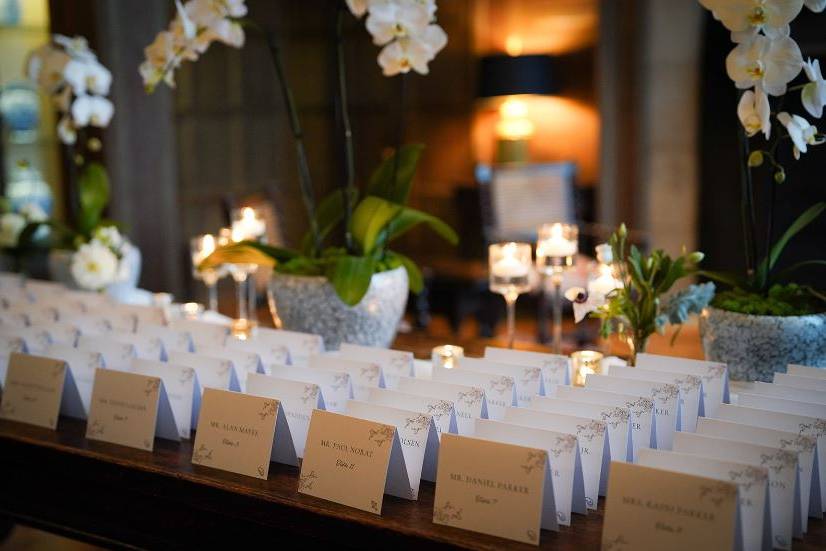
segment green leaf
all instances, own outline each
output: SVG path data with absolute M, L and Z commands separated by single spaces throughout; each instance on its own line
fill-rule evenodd
M 370 177 L 368 185 L 368 195 L 373 195 L 400 204 L 405 204 L 408 199 L 413 177 L 414 177 L 419 159 L 424 148 L 423 144 L 406 144 L 387 158 L 383 160 Z M 395 183 L 393 178 L 394 170 L 396 174 Z M 395 161 L 398 154 L 398 163 Z
M 817 265 L 826 266 L 826 260 L 809 260 L 796 263 L 786 268 L 779 274 L 778 273 L 777 279 L 781 279 L 785 276 L 801 268 L 806 266 Z
M 458 236 L 454 230 L 447 224 L 436 217 L 427 213 L 411 208 L 403 207 L 399 213 L 390 223 L 388 228 L 389 232 L 388 241 L 392 241 L 420 223 L 425 223 L 434 231 L 444 239 L 454 246 L 458 243 Z
M 245 241 L 240 244 L 246 245 L 255 249 L 256 249 L 279 262 L 286 262 L 301 255 L 295 250 L 285 248 L 272 246 L 253 241 Z
M 746 279 L 732 273 L 712 271 L 702 270 L 698 270 L 697 275 L 731 286 L 733 288 L 744 288 L 748 287 Z
M 328 267 L 325 274 L 333 286 L 340 299 L 349 306 L 354 306 L 360 302 L 369 288 L 376 262 L 372 257 L 367 256 L 361 257 L 346 255 L 337 257 Z
M 100 163 L 90 162 L 85 166 L 78 179 L 79 204 L 80 210 L 78 218 L 79 232 L 88 237 L 100 222 L 103 211 L 109 202 L 110 190 L 109 182 L 106 170 Z
M 379 234 L 400 211 L 403 207 L 375 196 L 367 196 L 360 202 L 353 213 L 352 226 L 352 234 L 364 254 L 369 256 L 373 253 Z
M 772 270 L 785 247 L 792 238 L 817 218 L 826 208 L 826 202 L 819 202 L 812 206 L 801 214 L 789 227 L 786 231 L 775 243 L 772 247 L 770 253 L 769 258 L 763 260 L 758 268 L 758 280 L 764 283 L 769 272 Z M 768 266 L 765 265 L 768 261 Z
M 320 240 L 323 242 L 343 219 L 345 210 L 344 195 L 343 190 L 337 189 L 319 202 L 315 214 L 316 222 L 319 229 Z M 302 239 L 301 250 L 308 254 L 312 254 L 313 240 L 311 232 L 307 232 Z M 358 199 L 359 192 L 357 188 L 353 187 L 349 189 L 350 202 L 351 208 L 354 207 Z
M 403 254 L 388 250 L 387 255 L 391 260 L 398 260 L 407 272 L 408 276 L 410 290 L 416 294 L 420 293 L 424 287 L 423 277 L 421 271 L 413 260 Z

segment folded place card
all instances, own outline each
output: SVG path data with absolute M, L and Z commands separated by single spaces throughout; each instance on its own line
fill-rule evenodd
M 569 356 L 529 351 L 515 350 L 488 346 L 485 350 L 485 358 L 490 360 L 536 367 L 541 367 L 543 374 L 545 393 L 551 395 L 556 386 L 570 385 L 571 362 Z
M 289 426 L 296 454 L 299 458 L 303 458 L 310 419 L 314 409 L 326 409 L 321 388 L 318 384 L 297 381 L 274 377 L 258 373 L 251 373 L 248 378 L 246 393 L 253 395 L 274 398 L 279 401 Z
M 63 315 L 59 315 L 59 322 L 73 325 L 79 329 L 82 334 L 93 335 L 105 335 L 115 330 L 112 320 L 108 316 L 102 315 L 96 315 L 86 313 L 71 316 Z
M 630 443 L 627 449 L 628 461 L 634 461 L 639 448 L 654 446 L 655 442 L 654 425 L 654 401 L 648 397 L 617 393 L 589 388 L 566 386 L 561 386 L 556 388 L 556 397 L 582 403 L 611 407 L 626 408 L 629 414 Z
M 383 389 L 370 389 L 368 401 L 376 404 L 410 410 L 425 414 L 433 418 L 438 437 L 441 438 L 441 433 L 456 433 L 458 429 L 453 401 L 416 395 L 395 390 Z
M 174 350 L 186 352 L 193 352 L 193 347 L 192 339 L 189 332 L 185 330 L 178 330 L 165 326 L 148 323 L 138 322 L 137 333 L 146 337 L 161 339 L 166 352 Z
M 168 363 L 194 368 L 196 372 L 201 389 L 210 388 L 214 388 L 222 390 L 241 391 L 232 361 L 198 354 L 176 351 L 168 352 Z
M 229 350 L 258 355 L 265 373 L 268 374 L 268 365 L 290 365 L 290 358 L 289 349 L 284 345 L 272 343 L 268 341 L 254 338 L 245 340 L 238 339 L 231 336 L 226 341 L 224 347 Z
M 17 337 L 0 334 L 0 391 L 2 391 L 8 366 L 10 355 L 13 353 L 27 353 L 26 345 L 24 339 Z
M 775 447 L 798 453 L 799 495 L 802 515 L 800 516 L 802 532 L 807 532 L 810 505 L 816 511 L 818 517 L 822 517 L 822 511 L 819 487 L 819 476 L 814 487 L 817 491 L 812 494 L 813 482 L 813 468 L 816 452 L 816 439 L 811 436 L 801 435 L 795 432 L 783 431 L 716 419 L 701 419 L 697 429 L 698 434 Z
M 166 321 L 164 310 L 162 307 L 154 306 L 130 305 L 126 304 L 117 304 L 108 308 L 119 320 L 117 325 L 126 327 L 131 325 L 131 331 L 135 331 L 139 325 L 146 323 L 147 324 L 164 325 Z
M 111 331 L 126 333 L 134 333 L 136 328 L 136 318 L 131 312 L 123 308 L 119 305 L 109 305 L 104 308 L 87 308 L 89 309 L 82 315 L 105 321 Z
M 503 420 L 504 422 L 551 430 L 563 433 L 574 434 L 577 438 L 582 468 L 586 505 L 588 509 L 596 509 L 602 477 L 606 479 L 602 486 L 606 486 L 610 461 L 609 447 L 606 442 L 607 438 L 606 423 L 585 417 L 558 414 L 520 408 L 507 408 Z
M 109 310 L 117 305 L 107 294 L 90 291 L 85 291 L 72 289 L 68 289 L 63 293 L 59 294 L 59 300 L 65 304 L 78 304 L 82 307 L 84 311 L 101 310 Z M 51 300 L 55 300 L 58 296 L 53 296 Z
M 61 360 L 67 364 L 74 384 L 77 390 L 82 406 L 78 411 L 70 410 L 63 413 L 68 416 L 83 419 L 87 418 L 90 406 L 95 375 L 96 371 L 105 366 L 102 355 L 97 352 L 79 349 L 61 344 L 51 344 L 43 352 L 44 356 Z
M 435 482 L 439 443 L 432 417 L 415 411 L 354 400 L 350 400 L 347 405 L 347 415 L 395 426 L 399 439 L 410 485 L 408 499 L 416 500 L 418 497 L 421 479 Z
M 16 312 L 4 311 L 0 311 L 0 326 L 7 326 L 19 328 L 26 328 L 29 324 L 29 318 L 24 312 L 20 311 Z
M 165 388 L 179 434 L 182 439 L 190 439 L 191 431 L 197 418 L 197 412 L 200 408 L 201 394 L 196 374 L 193 368 L 154 360 L 134 359 L 132 365 L 132 373 L 161 378 Z
M 321 369 L 308 369 L 303 367 L 270 365 L 268 371 L 272 377 L 319 385 L 321 389 L 326 410 L 341 413 L 345 411 L 347 399 L 353 399 L 353 389 L 350 375 L 346 372 Z
M 339 357 L 363 361 L 376 362 L 382 367 L 386 388 L 393 389 L 397 388 L 399 376 L 409 377 L 414 376 L 414 357 L 412 352 L 356 345 L 347 343 L 342 343 L 339 349 Z
M 34 425 L 52 429 L 56 428 L 64 394 L 64 388 L 67 372 L 66 363 L 58 359 L 32 356 L 17 353 L 11 353 L 3 387 L 2 401 L 0 401 L 0 418 Z
M 320 354 L 324 352 L 324 346 L 322 337 L 318 335 L 307 333 L 283 330 L 279 330 L 266 328 L 258 328 L 251 342 L 262 341 L 272 346 L 283 346 L 287 348 L 289 352 L 291 362 L 295 362 L 304 363 L 311 356 Z
M 411 487 L 399 438 L 395 426 L 316 409 L 312 415 L 298 485 L 298 492 L 310 495 L 380 515 L 385 493 L 409 499 Z
M 630 379 L 607 375 L 590 374 L 586 379 L 586 388 L 605 390 L 647 397 L 654 401 L 654 431 L 656 448 L 663 449 L 671 449 L 675 432 L 680 423 L 680 416 L 679 399 L 680 391 L 678 385 L 667 383 L 661 383 Z
M 174 319 L 169 322 L 169 327 L 174 330 L 187 332 L 191 337 L 193 343 L 196 347 L 199 345 L 223 345 L 229 334 L 229 326 L 196 320 L 178 319 Z
M 486 398 L 488 418 L 502 420 L 505 408 L 517 405 L 515 378 L 511 376 L 475 371 L 463 368 L 450 369 L 434 366 L 433 371 L 433 381 L 466 385 L 483 389 Z
M 702 381 L 700 377 L 687 374 L 648 370 L 637 367 L 617 366 L 611 366 L 609 374 L 618 377 L 673 384 L 677 385 L 680 391 L 680 419 L 679 430 L 694 432 L 698 416 L 704 414 L 702 407 Z
M 718 411 L 717 418 L 729 421 L 761 427 L 790 432 L 815 438 L 817 451 L 816 456 L 817 471 L 820 487 L 820 496 L 821 502 L 826 501 L 826 458 L 826 420 L 814 417 L 781 412 L 736 405 L 724 404 Z M 810 509 L 809 514 L 813 514 Z
M 58 312 L 54 307 L 43 304 L 34 304 L 26 302 L 10 304 L 5 311 L 6 314 L 17 316 L 23 316 L 27 321 L 27 325 L 41 325 L 53 323 L 58 320 Z
M 549 469 L 548 452 L 544 449 L 448 434 L 443 436 L 434 501 L 433 522 L 535 545 L 539 545 L 541 528 L 557 530 L 551 475 Z
M 506 422 L 482 419 L 476 421 L 475 437 L 502 443 L 538 448 L 547 451 L 551 476 L 551 486 L 557 523 L 566 526 L 571 525 L 571 513 L 587 514 L 582 468 L 576 434 Z M 497 461 L 485 456 L 484 460 L 496 466 Z
M 816 390 L 821 392 L 826 391 L 826 378 L 822 379 L 808 376 L 804 376 L 785 373 L 774 372 L 773 384 L 792 387 L 796 388 Z
M 191 463 L 267 480 L 270 461 L 297 466 L 298 462 L 287 422 L 278 400 L 222 390 L 207 388 L 204 392 Z
M 484 359 L 463 357 L 459 361 L 459 368 L 503 376 L 512 377 L 514 381 L 514 389 L 516 393 L 517 405 L 521 407 L 528 407 L 533 397 L 545 395 L 544 384 L 541 367 L 512 364 Z
M 196 354 L 228 360 L 232 362 L 239 385 L 242 392 L 246 392 L 246 382 L 247 378 L 250 373 L 264 373 L 264 368 L 258 353 L 246 350 L 235 348 L 216 346 L 202 346 L 197 347 Z
M 730 399 L 727 365 L 725 363 L 644 353 L 639 353 L 636 360 L 636 367 L 651 370 L 665 371 L 675 373 L 686 373 L 701 377 L 703 384 L 703 402 L 706 416 L 713 416 L 721 403 L 728 403 Z
M 787 373 L 790 375 L 809 377 L 815 378 L 826 379 L 826 368 L 822 367 L 818 368 L 818 367 L 805 366 L 796 364 L 789 364 L 787 367 Z
M 476 419 L 488 418 L 488 409 L 484 388 L 478 386 L 440 382 L 425 379 L 400 377 L 398 391 L 421 396 L 431 399 L 439 399 L 453 402 L 456 418 L 456 426 L 458 434 L 465 435 L 470 435 L 474 434 Z
M 161 378 L 99 368 L 96 372 L 86 432 L 86 438 L 151 451 L 153 450 L 155 436 L 171 440 L 180 441 L 180 436 L 165 389 Z
M 614 467 L 606 501 L 601 547 L 610 551 L 642 550 L 695 551 L 699 549 L 734 550 L 740 547 L 738 516 L 738 485 L 714 478 L 663 470 L 627 463 L 617 463 Z
M 744 551 L 762 551 L 771 549 L 770 516 L 768 494 L 768 468 L 747 463 L 720 460 L 696 455 L 661 450 L 645 449 L 640 452 L 638 464 L 647 467 L 716 479 L 737 484 L 738 488 L 740 512 L 740 533 L 742 537 Z
M 63 285 L 56 282 L 33 279 L 27 279 L 24 284 L 25 290 L 38 300 L 67 292 L 67 288 Z
M 773 547 L 781 549 L 791 549 L 793 536 L 802 536 L 800 513 L 800 502 L 799 498 L 797 453 L 776 447 L 753 444 L 691 433 L 679 433 L 675 436 L 674 451 L 706 456 L 718 459 L 748 463 L 768 468 L 769 478 L 769 495 L 771 518 L 771 527 Z
M 134 333 L 115 332 L 105 337 L 117 343 L 133 345 L 136 357 L 141 359 L 161 361 L 166 358 L 166 354 L 162 339 L 160 337 Z
M 137 357 L 135 347 L 129 343 L 118 342 L 109 336 L 90 336 L 85 334 L 81 334 L 77 343 L 77 348 L 83 350 L 98 352 L 103 356 L 105 367 L 111 369 L 127 372 L 131 370 L 132 360 Z
M 8 338 L 19 338 L 24 342 L 27 353 L 35 353 L 42 352 L 52 341 L 51 335 L 48 330 L 38 327 L 17 328 L 5 327 L 0 326 L 0 336 Z
M 761 395 L 816 404 L 826 404 L 826 392 L 809 388 L 799 388 L 783 386 L 758 381 L 753 383 L 748 389 L 747 393 Z
M 76 347 L 78 339 L 81 333 L 79 328 L 69 323 L 57 322 L 47 322 L 49 323 L 35 324 L 32 326 L 46 331 L 49 335 L 51 344 L 59 344 L 67 346 Z
M 345 372 L 349 374 L 352 382 L 354 399 L 361 400 L 366 400 L 371 388 L 384 388 L 384 379 L 382 369 L 378 363 L 374 362 L 345 359 L 335 356 L 317 355 L 308 357 L 308 367 L 312 369 L 324 369 L 339 372 Z
M 794 398 L 783 398 L 771 396 L 767 394 L 760 394 L 748 392 L 740 392 L 738 395 L 738 405 L 794 414 L 826 419 L 826 405 L 819 403 L 809 402 Z

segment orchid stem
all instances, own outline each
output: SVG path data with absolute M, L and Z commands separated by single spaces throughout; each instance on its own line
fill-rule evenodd
M 345 246 L 349 254 L 354 251 L 351 228 L 352 208 L 350 193 L 354 186 L 354 153 L 351 124 L 349 116 L 344 49 L 344 39 L 343 32 L 344 18 L 347 10 L 344 3 L 339 3 L 336 30 L 336 51 L 338 67 L 338 83 L 340 111 L 344 135 L 345 161 L 345 178 L 343 182 L 343 190 Z

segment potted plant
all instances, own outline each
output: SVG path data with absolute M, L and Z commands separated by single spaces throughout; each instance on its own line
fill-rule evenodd
M 630 365 L 635 365 L 636 355 L 645 351 L 650 336 L 656 332 L 663 333 L 667 325 L 681 325 L 692 315 L 699 314 L 714 296 L 715 287 L 713 283 L 691 285 L 679 291 L 668 294 L 679 280 L 697 273 L 697 264 L 704 258 L 701 252 L 684 252 L 675 259 L 659 248 L 648 255 L 642 254 L 635 245 L 628 246 L 626 226 L 622 224 L 610 237 L 608 244 L 616 278 L 615 288 L 609 290 L 585 289 L 576 287 L 566 290 L 566 296 L 573 304 L 575 321 L 579 322 L 587 315 L 601 320 L 600 334 L 604 339 L 615 333 L 630 346 Z
M 423 285 L 421 272 L 411 259 L 387 247 L 390 243 L 418 224 L 425 224 L 454 245 L 458 237 L 448 225 L 429 214 L 406 206 L 423 145 L 396 145 L 393 155 L 383 160 L 362 189 L 355 184 L 352 133 L 349 121 L 343 35 L 348 10 L 357 17 L 366 16 L 366 25 L 377 45 L 383 46 L 377 60 L 385 76 L 403 75 L 412 70 L 426 75 L 429 63 L 447 42 L 446 34 L 435 22 L 436 1 L 389 0 L 380 2 L 349 0 L 336 5 L 337 101 L 341 107 L 342 139 L 346 159 L 345 172 L 337 189 L 317 203 L 312 183 L 298 111 L 283 67 L 278 39 L 248 18 L 244 1 L 210 2 L 194 0 L 177 4 L 178 11 L 168 30 L 161 32 L 146 50 L 146 60 L 139 69 L 150 92 L 160 82 L 174 85 L 174 70 L 185 60 L 196 60 L 215 40 L 238 48 L 244 44 L 244 28 L 260 32 L 266 40 L 287 109 L 297 154 L 300 191 L 310 228 L 296 249 L 277 248 L 247 241 L 220 248 L 203 262 L 201 269 L 231 263 L 273 265 L 274 273 L 269 286 L 274 319 L 285 328 L 322 334 L 326 347 L 336 349 L 341 341 L 389 347 L 404 310 L 409 290 L 419 292 Z
M 102 217 L 109 203 L 110 189 L 106 168 L 98 161 L 102 147 L 98 129 L 107 127 L 114 113 L 114 107 L 107 97 L 112 79 L 111 73 L 98 60 L 84 38 L 54 35 L 53 41 L 34 50 L 29 54 L 26 64 L 27 77 L 50 96 L 59 113 L 58 136 L 64 147 L 67 160 L 71 203 L 70 224 L 65 224 L 57 220 L 33 220 L 22 233 L 21 242 L 42 233 L 41 226 L 50 227 L 49 270 L 52 278 L 70 287 L 93 291 L 106 291 L 120 300 L 128 300 L 130 292 L 136 287 L 140 273 L 141 259 L 140 253 L 119 230 L 116 223 Z
M 700 0 L 730 32 L 736 45 L 726 59 L 727 73 L 741 92 L 737 113 L 742 127 L 739 132 L 742 146 L 741 206 L 747 271 L 743 275 L 702 272 L 706 276 L 727 285 L 728 289 L 718 294 L 701 317 L 700 329 L 706 358 L 726 362 L 734 379 L 771 381 L 775 371 L 784 371 L 789 363 L 826 367 L 826 295 L 820 290 L 788 281 L 795 271 L 805 266 L 826 265 L 826 259 L 814 259 L 798 263 L 779 273 L 775 268 L 787 244 L 826 210 L 826 203 L 816 203 L 806 210 L 778 237 L 775 219 L 779 193 L 786 178 L 783 161 L 791 153 L 796 160 L 811 147 L 823 143 L 824 135 L 803 116 L 784 111 L 785 98 L 792 93 L 799 93 L 803 107 L 812 118 L 821 118 L 826 99 L 826 85 L 817 60 L 804 60 L 800 49 L 790 35 L 789 26 L 805 6 L 821 12 L 825 3 L 811 0 L 773 1 L 763 5 L 744 3 L 733 4 L 724 0 Z M 765 216 L 767 232 L 763 243 L 758 239 L 754 212 L 756 176 L 761 176 L 771 199 Z M 793 82 L 803 71 L 807 80 L 797 83 Z

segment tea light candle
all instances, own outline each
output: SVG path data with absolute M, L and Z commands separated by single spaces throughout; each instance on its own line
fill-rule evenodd
M 462 347 L 453 345 L 443 345 L 432 348 L 432 361 L 434 368 L 442 367 L 448 369 L 452 369 L 458 365 L 458 360 L 464 356 L 464 350 Z
M 578 250 L 577 239 L 578 229 L 573 225 L 558 223 L 543 225 L 539 231 L 539 237 L 537 245 L 537 256 L 558 258 L 575 256 Z
M 590 374 L 597 374 L 602 373 L 602 364 L 603 354 L 595 351 L 586 350 L 578 351 L 571 354 L 573 373 L 573 382 L 574 386 L 585 386 L 586 377 Z
M 181 305 L 181 311 L 185 319 L 196 320 L 200 318 L 204 310 L 204 306 L 198 303 L 193 302 L 189 302 Z
M 266 223 L 252 207 L 245 207 L 233 213 L 232 232 L 232 237 L 233 241 L 255 240 L 263 236 L 266 231 Z
M 214 236 L 210 234 L 205 234 L 196 238 L 192 250 L 192 259 L 193 267 L 196 268 L 211 254 L 216 250 L 216 241 Z
M 518 278 L 527 276 L 530 268 L 516 256 L 518 251 L 516 244 L 508 244 L 503 247 L 502 252 L 503 256 L 491 266 L 491 271 L 493 276 L 501 278 Z

